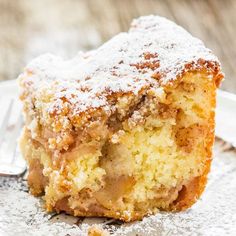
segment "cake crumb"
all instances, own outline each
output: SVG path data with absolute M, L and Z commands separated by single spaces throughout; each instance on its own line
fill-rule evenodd
M 110 233 L 107 231 L 103 229 L 99 226 L 95 225 L 91 226 L 88 230 L 88 236 L 110 236 Z

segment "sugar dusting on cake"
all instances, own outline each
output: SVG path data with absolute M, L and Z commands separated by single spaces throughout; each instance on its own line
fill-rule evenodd
M 121 33 L 116 36 L 96 50 L 89 53 L 80 53 L 75 58 L 66 61 L 59 57 L 48 54 L 39 57 L 34 60 L 26 67 L 25 71 L 20 77 L 24 86 L 31 89 L 31 97 L 39 97 L 49 90 L 53 91 L 48 112 L 59 111 L 66 100 L 70 109 L 73 109 L 75 115 L 95 109 L 102 108 L 107 112 L 111 110 L 112 105 L 109 101 L 108 97 L 129 93 L 136 95 L 140 92 L 151 87 L 155 89 L 167 85 L 183 74 L 185 71 L 201 69 L 204 68 L 218 73 L 220 70 L 220 65 L 218 59 L 204 45 L 201 41 L 193 37 L 182 28 L 170 21 L 164 18 L 156 16 L 147 16 L 134 20 L 128 33 Z

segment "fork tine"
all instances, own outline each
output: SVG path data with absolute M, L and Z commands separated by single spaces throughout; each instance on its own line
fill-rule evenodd
M 2 153 L 1 153 L 3 158 L 4 156 L 4 160 L 0 163 L 0 176 L 19 176 L 23 174 L 26 170 L 26 164 L 24 160 L 22 158 L 17 149 L 17 141 L 23 122 L 23 118 L 20 113 L 14 126 L 13 127 L 12 131 L 8 132 L 7 131 L 7 130 L 4 131 L 4 135 L 8 135 L 7 137 L 7 142 L 5 142 L 6 140 L 3 140 L 3 144 L 1 149 Z M 7 112 L 9 118 L 7 120 L 5 115 L 4 120 L 3 124 L 7 126 L 9 125 L 10 116 L 12 108 L 13 102 L 11 101 L 10 107 Z
M 18 136 L 20 132 L 23 120 L 22 117 L 22 115 L 20 114 L 17 120 L 17 123 L 15 125 L 14 131 L 12 132 L 8 146 L 8 150 L 13 150 L 13 152 L 11 164 L 15 161 L 16 155 L 17 142 Z
M 2 143 L 2 142 L 4 138 L 4 135 L 6 131 L 9 119 L 13 105 L 14 100 L 12 99 L 11 98 L 10 105 L 8 107 L 7 111 L 4 117 L 0 130 L 0 147 Z

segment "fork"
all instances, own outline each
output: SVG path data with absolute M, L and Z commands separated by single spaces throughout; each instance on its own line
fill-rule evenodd
M 10 124 L 10 119 L 14 118 L 13 107 L 15 103 L 15 99 L 10 99 L 10 101 L 5 114 L 3 114 L 3 120 L 1 124 L 0 125 L 0 176 L 19 176 L 23 174 L 26 170 L 26 164 L 25 162 L 20 154 L 17 143 L 18 136 L 19 136 L 23 123 L 22 115 L 20 113 L 18 116 L 16 121 L 12 124 Z M 4 102 L 5 104 L 5 99 Z

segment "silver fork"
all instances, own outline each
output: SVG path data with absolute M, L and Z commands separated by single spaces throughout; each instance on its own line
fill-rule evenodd
M 3 120 L 1 125 L 0 123 L 0 176 L 19 176 L 23 174 L 25 172 L 26 168 L 26 164 L 21 155 L 20 154 L 18 147 L 17 142 L 23 123 L 22 115 L 18 113 L 18 116 L 16 120 L 13 124 L 10 124 L 10 119 L 14 117 L 13 110 L 13 106 L 15 102 L 14 99 L 11 99 L 5 114 L 3 114 Z

